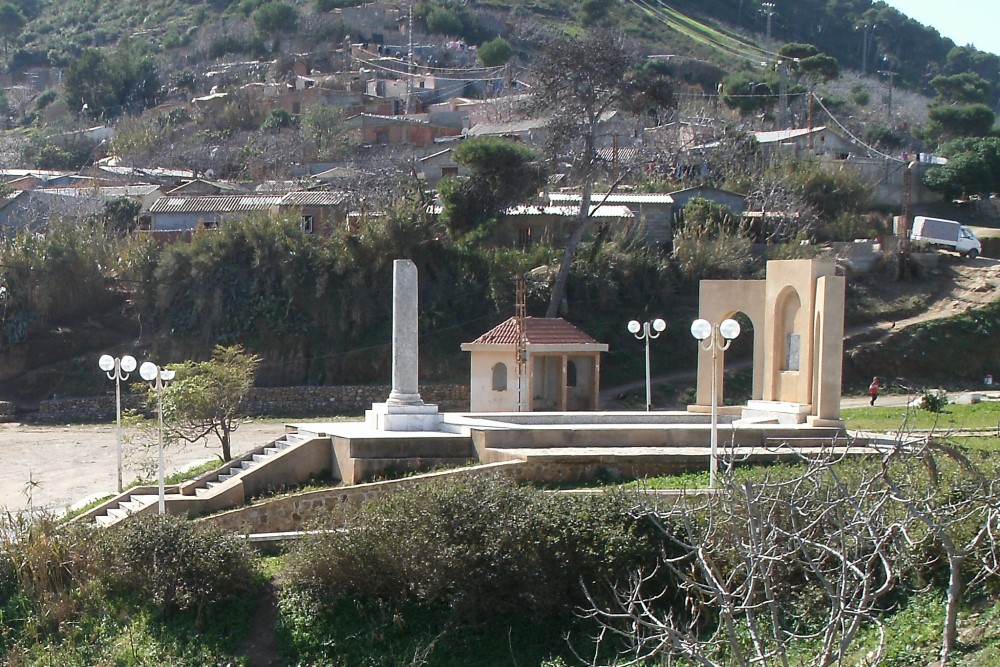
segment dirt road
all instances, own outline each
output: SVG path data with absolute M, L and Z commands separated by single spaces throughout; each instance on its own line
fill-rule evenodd
M 116 438 L 115 425 L 45 426 L 13 424 L 0 424 L 0 508 L 18 512 L 32 507 L 60 511 L 85 498 L 113 493 L 117 488 Z M 157 451 L 156 442 L 141 438 L 139 432 L 126 430 L 123 449 L 123 476 L 126 486 L 138 478 L 156 479 Z M 243 424 L 234 434 L 233 453 L 237 455 L 279 437 L 284 431 L 284 425 L 280 423 L 253 423 Z M 165 468 L 167 474 L 215 456 L 218 449 L 199 444 L 173 445 L 165 449 Z

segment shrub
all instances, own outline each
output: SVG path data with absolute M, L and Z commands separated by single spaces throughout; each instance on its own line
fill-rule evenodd
M 699 226 L 690 226 L 683 229 L 675 235 L 672 259 L 679 274 L 685 281 L 696 284 L 703 279 L 720 279 L 739 278 L 748 275 L 752 264 L 751 243 L 744 233 L 728 234 L 713 234 Z
M 191 522 L 166 515 L 136 517 L 117 528 L 100 533 L 99 543 L 103 564 L 100 576 L 105 587 L 113 594 L 138 601 L 146 601 L 165 615 L 184 610 L 194 610 L 198 620 L 207 609 L 231 602 L 255 587 L 258 577 L 258 561 L 247 543 L 235 535 L 218 530 L 205 528 Z
M 288 558 L 288 583 L 290 590 L 308 593 L 312 599 L 329 603 L 358 596 L 446 605 L 461 619 L 474 620 L 510 612 L 540 616 L 561 612 L 583 603 L 581 583 L 596 591 L 604 582 L 622 581 L 638 559 L 656 557 L 648 538 L 639 532 L 621 498 L 611 494 L 573 498 L 551 496 L 498 476 L 473 476 L 414 487 L 388 498 L 378 499 L 346 517 L 346 531 L 315 537 Z

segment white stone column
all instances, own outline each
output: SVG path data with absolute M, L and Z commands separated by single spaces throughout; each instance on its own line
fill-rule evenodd
M 419 394 L 418 383 L 418 293 L 417 270 L 412 261 L 401 259 L 393 262 L 392 386 L 387 402 L 373 404 L 372 408 L 366 411 L 366 425 L 380 431 L 437 431 L 443 418 L 436 405 L 424 403 Z
M 419 394 L 418 383 L 418 358 L 419 354 L 418 333 L 418 291 L 417 268 L 411 260 L 397 258 L 393 265 L 392 348 L 392 388 L 387 401 L 388 406 L 412 406 L 424 404 Z

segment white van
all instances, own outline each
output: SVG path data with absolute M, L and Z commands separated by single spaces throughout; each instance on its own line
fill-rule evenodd
M 975 258 L 981 253 L 982 248 L 981 243 L 971 228 L 963 225 L 956 221 L 924 216 L 914 216 L 909 237 L 914 241 L 922 241 L 932 245 L 946 248 L 955 251 L 964 256 Z

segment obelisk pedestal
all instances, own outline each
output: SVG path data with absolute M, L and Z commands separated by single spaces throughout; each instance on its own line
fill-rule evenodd
M 424 403 L 419 394 L 418 383 L 418 288 L 416 267 L 411 260 L 395 260 L 393 267 L 392 378 L 392 387 L 386 403 L 375 403 L 366 413 L 366 422 L 369 427 L 384 431 L 437 431 L 443 418 L 435 405 Z

